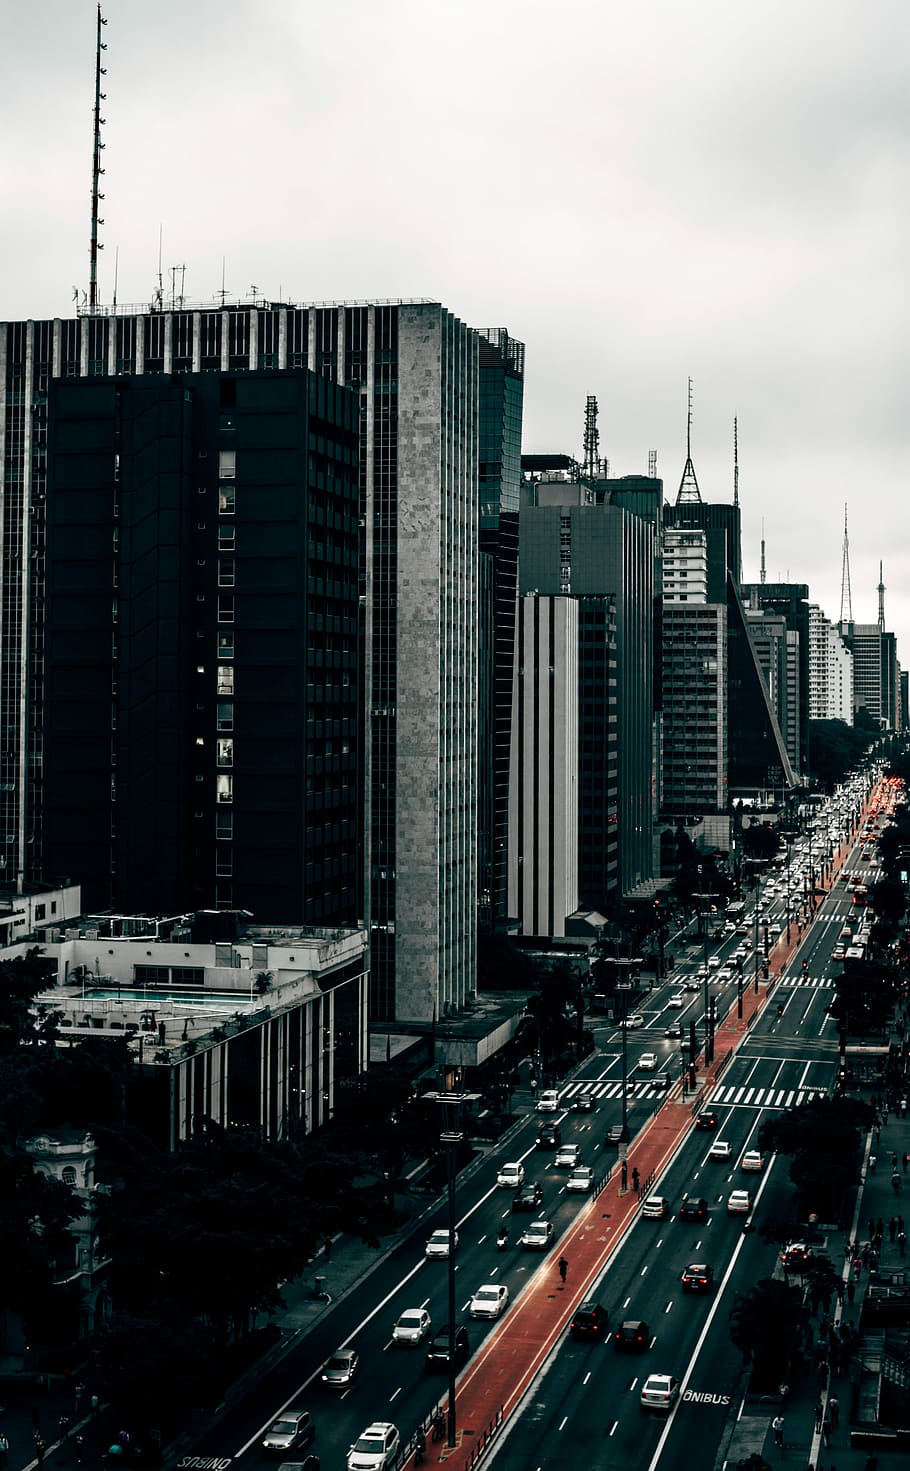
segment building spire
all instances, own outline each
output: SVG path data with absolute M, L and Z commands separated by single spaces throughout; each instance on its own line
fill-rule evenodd
M 599 477 L 601 467 L 599 452 L 598 405 L 597 397 L 589 394 L 586 399 L 584 442 L 583 475 L 591 481 Z
M 701 503 L 701 497 L 694 467 L 691 456 L 692 400 L 692 377 L 688 377 L 687 455 L 677 497 L 676 504 Z
M 760 581 L 762 585 L 766 582 L 766 549 L 765 538 L 764 519 L 762 519 L 761 536 L 761 558 Z
M 880 632 L 885 632 L 885 613 L 884 602 L 885 586 L 883 582 L 883 564 L 880 560 L 880 578 L 878 586 L 878 625 Z
M 847 506 L 845 502 L 844 511 L 844 534 L 842 560 L 842 579 L 840 617 L 840 624 L 849 623 L 853 621 L 850 575 Z

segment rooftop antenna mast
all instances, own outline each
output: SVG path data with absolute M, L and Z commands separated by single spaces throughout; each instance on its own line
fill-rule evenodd
M 648 473 L 650 479 L 657 479 L 657 472 L 658 454 L 656 449 L 650 449 L 648 456 Z
M 850 575 L 847 503 L 844 505 L 844 533 L 842 559 L 842 579 L 840 617 L 840 624 L 853 623 L 852 600 Z
M 764 526 L 764 521 L 762 518 L 761 543 L 761 559 L 760 582 L 763 585 L 766 581 L 766 548 Z
M 106 75 L 106 69 L 102 65 L 102 53 L 108 49 L 102 38 L 102 31 L 107 22 L 102 14 L 100 0 L 97 7 L 95 87 L 91 208 L 90 268 L 88 302 L 90 311 L 94 312 L 98 304 L 97 272 L 98 254 L 103 247 L 98 240 L 99 226 L 104 224 L 104 220 L 99 218 L 99 203 L 105 197 L 100 191 L 100 180 L 105 171 L 101 166 L 101 153 L 105 146 L 101 138 L 101 130 L 106 121 L 101 115 L 101 104 L 107 97 L 101 90 L 101 78 Z
M 599 449 L 599 432 L 597 423 L 598 415 L 598 402 L 596 396 L 588 395 L 586 399 L 583 463 L 583 474 L 586 479 L 592 480 L 597 478 L 600 470 Z
M 692 406 L 693 399 L 692 388 L 692 377 L 688 378 L 687 450 L 687 456 L 677 496 L 676 504 L 701 503 L 701 496 L 691 455 Z
M 734 506 L 739 507 L 739 472 L 738 449 L 738 420 L 735 415 L 734 423 Z
M 878 586 L 878 625 L 880 632 L 885 632 L 885 613 L 884 602 L 885 586 L 883 582 L 883 564 L 880 560 L 880 578 Z

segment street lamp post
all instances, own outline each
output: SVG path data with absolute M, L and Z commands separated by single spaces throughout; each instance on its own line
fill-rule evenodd
M 714 1032 L 709 990 L 708 947 L 708 902 L 717 899 L 718 895 L 702 892 L 698 895 L 702 902 L 703 942 L 703 998 L 705 1035 L 704 1052 L 706 1065 L 714 1061 Z
M 461 1112 L 464 1104 L 478 1101 L 480 1094 L 461 1091 L 429 1093 L 425 1098 L 442 1106 L 444 1127 L 439 1139 L 446 1149 L 449 1247 L 447 1265 L 448 1328 L 449 1332 L 448 1355 L 447 1445 L 452 1450 L 456 1444 L 457 1420 L 456 1397 L 456 1363 L 455 1352 L 456 1330 L 455 1252 L 454 1245 L 456 1224 L 455 1193 L 457 1148 L 465 1136 L 461 1126 Z
M 622 1004 L 620 1024 L 621 1028 L 621 1056 L 622 1078 L 621 1094 L 622 1114 L 620 1144 L 626 1144 L 629 1138 L 628 1125 L 627 1042 L 628 1001 L 632 987 L 630 978 L 621 982 L 617 979 L 614 990 L 617 995 L 622 991 Z M 633 967 L 641 966 L 641 957 L 611 957 L 610 962 L 618 969 L 625 966 L 627 978 Z

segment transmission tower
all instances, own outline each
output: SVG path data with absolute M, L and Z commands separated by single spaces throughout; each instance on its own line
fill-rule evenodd
M 739 473 L 738 450 L 738 419 L 734 416 L 734 506 L 739 507 Z
M 847 504 L 845 502 L 844 513 L 844 533 L 842 559 L 842 579 L 840 617 L 840 624 L 849 623 L 853 621 L 850 575 Z
M 692 400 L 692 381 L 691 376 L 688 380 L 687 450 L 687 456 L 677 496 L 676 504 L 701 503 L 701 497 L 694 467 L 691 456 Z
M 885 586 L 883 582 L 883 564 L 880 560 L 880 578 L 878 586 L 878 627 L 881 632 L 885 632 L 885 611 L 884 602 Z
M 657 475 L 658 453 L 656 449 L 650 449 L 648 457 L 648 474 L 650 479 L 656 479 Z

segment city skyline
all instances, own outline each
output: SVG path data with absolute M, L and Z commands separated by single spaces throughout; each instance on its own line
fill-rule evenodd
M 599 396 L 601 447 L 613 474 L 646 473 L 651 448 L 671 502 L 685 461 L 686 377 L 694 378 L 693 455 L 704 500 L 733 499 L 733 416 L 738 416 L 744 580 L 758 581 L 763 524 L 769 581 L 808 581 L 811 596 L 835 622 L 840 612 L 843 503 L 850 505 L 853 619 L 875 622 L 879 560 L 884 562 L 886 621 L 902 648 L 910 631 L 910 552 L 893 537 L 909 437 L 898 392 L 906 377 L 908 212 L 902 187 L 910 18 L 903 4 L 881 3 L 861 15 L 845 3 L 771 4 L 748 16 L 714 0 L 645 13 L 569 1 L 554 32 L 552 12 L 538 3 L 459 6 L 392 0 L 379 12 L 358 1 L 318 16 L 274 3 L 145 7 L 111 0 L 107 15 L 100 301 L 139 302 L 153 300 L 160 261 L 164 296 L 249 301 L 253 284 L 264 299 L 316 300 L 433 297 L 477 327 L 504 320 L 527 347 L 525 450 L 581 453 L 586 393 Z M 23 143 L 4 158 L 5 196 L 16 203 L 17 230 L 3 233 L 0 318 L 69 316 L 87 281 L 96 5 L 52 0 L 37 13 L 20 12 L 2 59 L 7 133 Z

